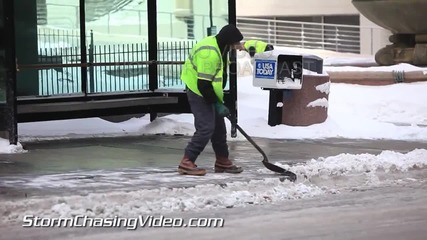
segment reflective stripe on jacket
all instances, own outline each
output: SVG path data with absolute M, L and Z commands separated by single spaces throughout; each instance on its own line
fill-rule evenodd
M 202 80 L 211 81 L 213 86 L 214 91 L 220 102 L 222 103 L 224 94 L 223 91 L 223 62 L 219 47 L 216 40 L 215 36 L 210 36 L 205 38 L 200 41 L 194 46 L 184 64 L 181 75 L 181 80 L 186 84 L 188 88 L 196 94 L 202 96 L 198 88 L 197 83 L 198 79 Z

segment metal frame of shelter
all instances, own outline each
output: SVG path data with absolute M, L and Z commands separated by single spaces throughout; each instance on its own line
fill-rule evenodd
M 65 64 L 21 64 L 16 52 L 19 47 L 16 43 L 16 24 L 14 16 L 15 12 L 13 1 L 7 0 L 0 0 L 3 4 L 4 13 L 2 17 L 5 23 L 2 32 L 5 37 L 1 47 L 5 49 L 4 76 L 6 80 L 6 104 L 0 104 L 0 126 L 4 127 L 0 131 L 7 132 L 10 143 L 15 145 L 18 141 L 18 123 L 27 122 L 81 118 L 124 115 L 147 113 L 152 121 L 161 113 L 191 113 L 184 90 L 175 90 L 159 89 L 158 73 L 160 65 L 175 64 L 183 64 L 183 61 L 159 61 L 158 56 L 157 19 L 157 0 L 147 0 L 148 42 L 148 60 L 133 62 L 105 62 L 99 63 L 88 61 L 87 41 L 86 37 L 80 37 L 80 51 L 81 58 L 79 63 Z M 30 70 L 51 69 L 57 67 L 75 67 L 81 71 L 81 93 L 71 95 L 39 96 L 26 96 L 22 97 L 17 94 L 17 74 L 21 71 Z M 119 66 L 122 65 L 148 65 L 148 76 L 149 82 L 147 90 L 103 93 L 93 93 L 88 90 L 88 71 L 91 67 L 108 66 Z M 230 55 L 229 76 L 229 89 L 225 91 L 225 103 L 231 109 L 232 137 L 236 137 L 237 111 L 237 77 L 236 54 L 234 50 Z M 85 0 L 80 0 L 79 12 L 80 24 L 80 36 L 86 36 L 86 23 Z M 236 0 L 228 0 L 228 22 L 236 25 Z

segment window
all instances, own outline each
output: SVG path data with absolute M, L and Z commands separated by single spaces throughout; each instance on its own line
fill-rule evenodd
M 136 1 L 125 1 L 87 1 L 85 6 L 86 10 L 87 56 L 89 62 L 96 63 L 100 63 L 100 66 L 92 67 L 88 68 L 88 77 L 89 91 L 98 93 L 103 92 L 138 91 L 148 89 L 148 65 L 138 63 L 148 60 L 148 36 L 147 13 L 147 5 L 146 0 Z
M 17 88 L 19 96 L 43 96 L 61 94 L 72 94 L 81 92 L 81 69 L 78 67 L 64 67 L 60 64 L 75 64 L 80 62 L 81 56 L 79 24 L 79 0 L 14 0 L 15 16 L 16 52 L 18 65 L 23 65 L 17 75 Z M 41 64 L 45 67 L 35 69 L 34 64 Z
M 228 23 L 228 0 L 157 0 L 157 26 L 158 50 L 159 52 L 158 57 L 160 61 L 177 62 L 170 64 L 160 64 L 158 70 L 159 88 L 183 89 L 185 85 L 181 82 L 180 77 L 182 66 L 182 62 L 186 60 L 189 52 L 196 42 L 204 37 L 208 36 L 208 29 L 214 29 L 210 32 L 213 36 L 224 26 Z

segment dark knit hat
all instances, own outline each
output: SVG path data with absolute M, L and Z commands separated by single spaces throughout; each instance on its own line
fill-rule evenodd
M 239 29 L 235 26 L 231 24 L 228 24 L 222 28 L 216 36 L 218 40 L 221 44 L 227 45 L 237 43 L 243 40 L 243 36 Z

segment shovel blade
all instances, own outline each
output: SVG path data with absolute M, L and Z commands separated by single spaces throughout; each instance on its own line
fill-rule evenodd
M 273 164 L 266 161 L 263 161 L 264 166 L 268 169 L 272 171 L 280 174 L 283 175 L 289 179 L 290 181 L 295 182 L 297 178 L 296 174 L 292 172 L 291 172 Z

